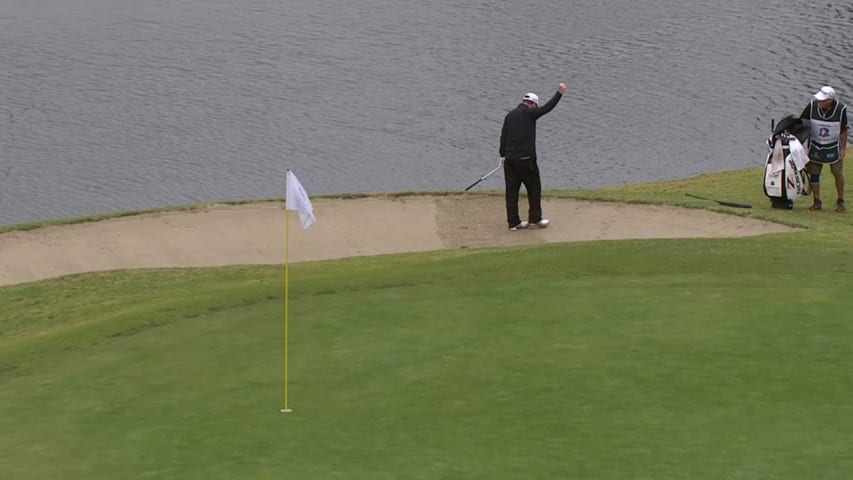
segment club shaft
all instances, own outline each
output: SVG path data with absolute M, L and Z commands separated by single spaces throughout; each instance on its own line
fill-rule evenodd
M 502 158 L 498 166 L 478 179 L 478 180 L 473 183 L 466 188 L 465 191 L 469 190 L 501 168 L 503 163 L 503 162 Z
M 481 178 L 479 179 L 470 185 L 464 190 L 467 191 L 474 187 L 475 186 L 483 180 L 483 178 Z

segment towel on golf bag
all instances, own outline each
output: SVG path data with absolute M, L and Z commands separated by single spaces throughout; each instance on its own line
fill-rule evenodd
M 804 146 L 802 144 L 795 136 L 794 138 L 790 139 L 788 145 L 791 157 L 798 170 L 804 170 L 809 159 Z
M 785 157 L 782 142 L 777 140 L 774 145 L 772 150 L 769 169 L 771 174 L 777 174 L 785 169 L 785 164 L 784 159 Z

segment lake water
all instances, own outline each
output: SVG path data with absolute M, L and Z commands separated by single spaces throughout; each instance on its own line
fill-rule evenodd
M 845 100 L 853 96 L 853 7 L 847 2 L 624 0 L 422 1 L 267 0 L 0 0 L 0 224 L 85 214 L 219 200 L 283 197 L 285 169 L 293 169 L 310 195 L 350 192 L 460 190 L 496 166 L 501 119 L 530 90 L 547 100 L 561 80 L 569 86 L 561 104 L 539 122 L 538 145 L 544 188 L 582 188 L 676 178 L 762 164 L 771 119 L 798 112 L 823 83 L 833 84 Z M 476 188 L 501 188 L 503 176 L 498 172 Z

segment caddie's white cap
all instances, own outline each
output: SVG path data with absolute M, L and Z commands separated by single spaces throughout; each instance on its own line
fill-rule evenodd
M 537 107 L 540 106 L 539 102 L 539 98 L 537 94 L 530 92 L 529 92 L 524 95 L 523 100 L 524 101 L 529 101 L 534 103 Z
M 815 100 L 821 101 L 829 99 L 836 99 L 836 93 L 833 87 L 829 86 L 823 86 L 814 96 Z

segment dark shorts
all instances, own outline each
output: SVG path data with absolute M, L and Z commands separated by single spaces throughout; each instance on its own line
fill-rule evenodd
M 832 173 L 835 175 L 841 174 L 843 170 L 843 159 L 839 159 L 839 160 L 833 163 L 829 164 L 825 164 L 813 161 L 808 162 L 806 165 L 806 171 L 811 175 L 815 175 L 820 174 L 822 169 L 824 165 L 829 165 Z

